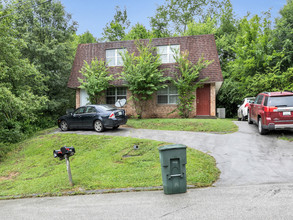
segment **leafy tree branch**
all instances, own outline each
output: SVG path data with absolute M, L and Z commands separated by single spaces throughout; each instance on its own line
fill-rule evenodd
M 208 78 L 202 79 L 198 81 L 199 74 L 201 70 L 205 68 L 214 61 L 209 61 L 204 59 L 203 56 L 199 59 L 197 63 L 195 64 L 188 60 L 189 52 L 185 51 L 180 53 L 176 52 L 174 57 L 176 61 L 177 65 L 176 67 L 178 71 L 174 72 L 175 79 L 172 79 L 173 84 L 177 87 L 179 97 L 179 101 L 178 105 L 179 115 L 183 118 L 188 118 L 191 112 L 194 108 L 194 103 L 195 97 L 194 93 L 196 89 L 200 87 L 204 81 L 208 80 Z
M 120 76 L 127 82 L 127 85 L 132 94 L 131 100 L 133 100 L 135 109 L 139 119 L 143 117 L 143 113 L 146 107 L 146 101 L 151 99 L 153 94 L 160 89 L 167 86 L 163 84 L 170 78 L 163 76 L 163 71 L 159 69 L 161 62 L 159 55 L 154 52 L 156 52 L 155 48 L 151 46 L 151 41 L 145 45 L 140 41 L 135 42 L 139 55 L 136 57 L 134 53 L 130 54 L 127 52 L 122 55 L 124 69 Z
M 80 88 L 85 89 L 89 97 L 91 103 L 100 103 L 105 91 L 109 86 L 109 82 L 114 79 L 114 75 L 109 75 L 108 67 L 106 65 L 105 61 L 101 60 L 100 60 L 96 59 L 92 60 L 91 64 L 89 64 L 85 61 L 84 60 L 84 65 L 82 69 L 81 70 L 82 75 L 86 78 L 82 79 L 78 78 L 81 84 Z

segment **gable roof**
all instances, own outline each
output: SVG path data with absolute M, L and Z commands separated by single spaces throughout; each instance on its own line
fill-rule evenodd
M 199 76 L 199 80 L 208 77 L 210 78 L 205 83 L 222 82 L 223 78 L 219 60 L 216 46 L 214 36 L 212 35 L 198 35 L 196 36 L 176 37 L 164 38 L 160 38 L 152 39 L 152 46 L 170 45 L 179 44 L 180 46 L 180 51 L 189 50 L 189 58 L 193 63 L 197 62 L 199 58 L 203 55 L 205 59 L 214 61 L 206 68 L 201 71 Z M 137 54 L 137 50 L 133 40 L 129 41 L 123 41 L 109 42 L 86 44 L 80 44 L 77 49 L 70 77 L 67 85 L 70 88 L 78 88 L 80 85 L 78 78 L 84 78 L 80 72 L 80 71 L 85 61 L 89 63 L 95 58 L 105 60 L 106 49 L 125 48 L 131 53 L 136 52 Z M 175 64 L 170 63 L 168 64 L 162 64 L 160 68 L 164 69 L 165 75 L 172 76 L 172 72 L 176 71 Z M 117 73 L 122 72 L 123 68 L 121 66 L 109 67 L 110 73 Z M 111 83 L 117 86 L 124 84 L 122 80 L 117 79 Z M 148 42 L 150 40 L 140 40 L 144 42 Z

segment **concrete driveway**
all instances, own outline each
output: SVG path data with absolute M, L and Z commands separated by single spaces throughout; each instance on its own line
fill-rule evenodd
M 221 171 L 220 179 L 213 185 L 218 186 L 231 186 L 257 184 L 272 183 L 288 183 L 293 182 L 293 142 L 290 142 L 278 139 L 284 132 L 273 132 L 268 135 L 263 136 L 258 134 L 256 125 L 250 125 L 246 122 L 233 122 L 239 127 L 239 131 L 231 134 L 220 134 L 177 131 L 166 131 L 142 129 L 135 129 L 122 127 L 117 130 L 108 130 L 102 133 L 98 133 L 94 131 L 71 131 L 65 133 L 71 133 L 97 135 L 105 135 L 124 136 L 164 141 L 172 143 L 183 144 L 209 154 L 216 159 L 218 167 Z M 293 132 L 287 131 L 285 135 L 293 137 Z

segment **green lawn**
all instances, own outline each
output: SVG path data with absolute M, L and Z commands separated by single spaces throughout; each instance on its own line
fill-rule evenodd
M 291 142 L 293 142 L 293 138 L 291 137 L 292 138 L 288 137 L 282 137 L 279 139 L 285 140 Z
M 230 133 L 238 131 L 238 127 L 232 122 L 232 119 L 128 119 L 127 126 L 135 128 L 151 129 L 162 130 L 171 130 L 186 131 L 205 132 L 226 133 Z
M 56 194 L 68 191 L 76 191 L 77 193 L 83 190 L 137 187 L 161 186 L 162 184 L 158 147 L 167 144 L 163 142 L 123 137 L 68 134 L 44 134 L 22 142 L 12 148 L 13 151 L 5 155 L 4 159 L 0 162 L 0 196 L 5 196 L 20 195 L 24 197 L 27 195 L 37 193 L 49 193 Z M 196 150 L 187 148 L 187 178 L 188 184 L 199 186 L 209 186 L 218 179 L 220 172 L 216 167 L 215 159 L 208 155 Z M 59 159 L 53 157 L 53 150 L 58 149 L 64 145 L 69 146 L 74 146 L 76 149 L 76 154 L 70 158 L 74 186 L 70 187 L 67 174 L 65 160 L 60 161 Z M 133 149 L 133 145 L 139 145 L 138 151 Z

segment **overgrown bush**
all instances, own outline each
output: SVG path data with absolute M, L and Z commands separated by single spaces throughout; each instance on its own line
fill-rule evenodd
M 22 138 L 24 134 L 30 133 L 36 130 L 35 122 L 41 117 L 42 111 L 48 98 L 34 95 L 31 92 L 25 91 L 19 96 L 12 93 L 8 88 L 0 86 L 0 138 L 0 142 L 9 143 L 13 143 L 18 141 Z
M 197 81 L 199 76 L 200 71 L 206 67 L 214 61 L 203 60 L 205 58 L 201 57 L 196 64 L 194 64 L 188 60 L 189 52 L 185 51 L 180 53 L 178 51 L 174 57 L 177 63 L 176 67 L 179 72 L 174 72 L 175 78 L 176 79 L 172 79 L 173 84 L 178 88 L 179 101 L 178 105 L 179 115 L 183 118 L 189 118 L 190 114 L 194 107 L 194 101 L 195 97 L 194 92 L 201 86 L 203 82 L 209 78 L 207 78 Z
M 162 88 L 168 86 L 164 83 L 170 78 L 164 76 L 163 71 L 158 68 L 161 64 L 160 56 L 155 53 L 157 49 L 151 46 L 151 41 L 145 45 L 139 41 L 135 42 L 139 55 L 135 57 L 134 53 L 130 54 L 127 52 L 123 54 L 122 53 L 123 65 L 124 68 L 122 74 L 121 72 L 122 79 L 126 81 L 128 89 L 131 91 L 132 95 L 131 99 L 133 100 L 135 109 L 138 116 L 138 118 L 142 118 L 146 107 L 146 101 L 150 100 L 155 92 Z
M 114 75 L 110 75 L 107 65 L 106 67 L 106 62 L 102 60 L 98 60 L 97 58 L 93 60 L 92 59 L 91 64 L 89 64 L 85 61 L 84 60 L 84 65 L 80 71 L 84 77 L 84 79 L 78 79 L 81 84 L 80 88 L 85 89 L 88 95 L 90 100 L 89 101 L 93 104 L 101 104 L 101 97 L 103 97 L 105 91 L 109 86 L 110 81 L 114 79 Z

